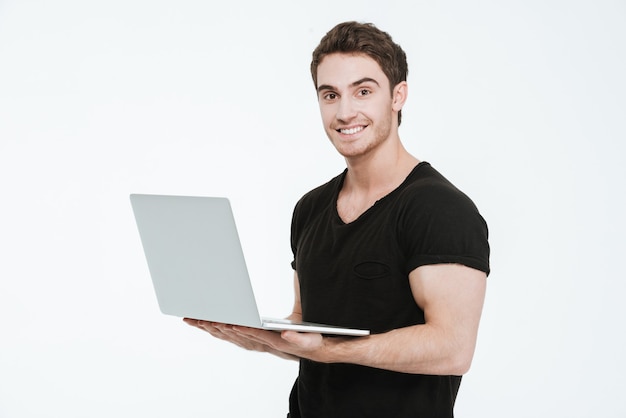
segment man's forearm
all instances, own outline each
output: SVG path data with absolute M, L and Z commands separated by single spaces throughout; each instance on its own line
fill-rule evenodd
M 475 346 L 475 338 L 451 335 L 443 330 L 431 325 L 418 325 L 390 331 L 386 333 L 351 339 L 327 339 L 326 347 L 320 360 L 326 362 L 337 362 L 352 363 L 389 370 L 407 373 L 442 375 L 461 375 L 467 372 L 471 364 Z

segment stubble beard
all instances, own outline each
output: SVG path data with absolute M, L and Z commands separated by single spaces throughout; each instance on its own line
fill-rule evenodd
M 378 125 L 373 125 L 370 120 L 366 129 L 366 136 L 353 142 L 346 143 L 340 139 L 335 139 L 336 131 L 332 129 L 327 130 L 327 135 L 333 145 L 340 154 L 346 159 L 366 156 L 389 139 L 391 132 L 391 122 L 389 118 Z

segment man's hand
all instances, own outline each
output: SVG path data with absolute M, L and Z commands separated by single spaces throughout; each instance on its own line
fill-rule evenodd
M 313 351 L 322 346 L 322 336 L 319 334 L 313 334 L 307 335 L 293 331 L 288 331 L 278 332 L 225 324 L 185 318 L 184 321 L 189 324 L 209 333 L 214 337 L 227 341 L 247 350 L 270 353 L 285 359 L 299 360 L 300 356 L 294 353 L 303 353 L 309 351 Z
M 239 337 L 244 338 L 251 342 L 269 347 L 273 350 L 298 358 L 302 357 L 318 361 L 323 361 L 328 339 L 317 333 L 300 332 L 287 330 L 281 332 L 269 331 L 253 328 L 234 326 L 233 330 Z

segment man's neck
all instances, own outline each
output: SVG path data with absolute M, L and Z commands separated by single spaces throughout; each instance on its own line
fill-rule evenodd
M 337 203 L 337 212 L 344 222 L 349 223 L 355 220 L 376 202 L 393 191 L 403 183 L 406 178 L 419 162 L 419 160 L 407 152 L 399 142 L 393 153 L 382 155 L 363 156 L 358 159 L 346 159 L 348 170 Z
M 362 195 L 382 193 L 386 194 L 399 186 L 413 169 L 419 162 L 419 160 L 407 152 L 400 142 L 396 147 L 383 155 L 375 154 L 361 157 L 357 159 L 346 159 L 348 170 L 344 184 L 343 190 Z

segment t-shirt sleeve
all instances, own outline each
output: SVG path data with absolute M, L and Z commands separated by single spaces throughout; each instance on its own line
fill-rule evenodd
M 462 264 L 489 274 L 490 270 L 489 261 L 490 250 L 488 242 L 488 226 L 472 201 L 464 194 L 454 187 L 431 186 L 414 193 L 403 214 L 398 233 L 401 238 L 402 246 L 406 252 L 406 270 L 407 274 L 416 268 L 425 265 L 451 263 Z

